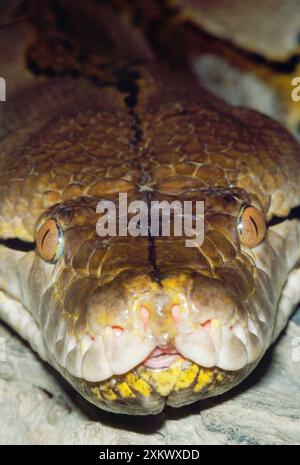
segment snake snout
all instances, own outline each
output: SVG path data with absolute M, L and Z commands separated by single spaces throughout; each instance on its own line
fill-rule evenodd
M 231 290 L 220 281 L 197 273 L 179 272 L 166 275 L 158 283 L 147 274 L 136 275 L 126 274 L 105 284 L 92 287 L 73 329 L 73 334 L 67 331 L 68 325 L 62 320 L 57 331 L 60 339 L 55 345 L 54 353 L 58 364 L 76 387 L 95 403 L 109 402 L 110 408 L 118 410 L 118 402 L 130 402 L 131 409 L 135 398 L 137 410 L 160 410 L 165 402 L 175 407 L 201 397 L 205 397 L 225 391 L 248 372 L 261 353 L 261 341 L 255 333 L 257 329 L 253 321 L 251 327 L 246 325 L 247 308 L 238 302 Z
M 96 290 L 89 302 L 87 313 L 84 320 L 84 338 L 81 337 L 81 367 L 75 366 L 72 356 L 67 358 L 67 367 L 71 374 L 81 376 L 88 381 L 98 382 L 115 375 L 122 375 L 140 365 L 156 370 L 170 367 L 180 359 L 193 362 L 204 368 L 220 368 L 226 370 L 239 370 L 252 361 L 260 351 L 259 340 L 245 328 L 238 318 L 237 305 L 231 294 L 219 281 L 199 275 L 194 276 L 183 274 L 166 277 L 159 284 L 155 283 L 147 276 L 139 276 L 114 282 Z M 90 332 L 86 333 L 87 326 Z

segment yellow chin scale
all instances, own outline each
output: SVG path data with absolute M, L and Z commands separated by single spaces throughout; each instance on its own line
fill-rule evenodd
M 83 380 L 79 382 L 72 379 L 73 383 L 88 400 L 108 410 L 121 411 L 119 407 L 123 405 L 123 413 L 156 413 L 161 410 L 165 404 L 172 405 L 179 403 L 183 405 L 192 401 L 222 393 L 237 382 L 241 376 L 241 372 L 228 372 L 215 368 L 204 368 L 184 359 L 180 358 L 172 364 L 169 368 L 158 370 L 149 369 L 142 365 L 123 375 L 114 376 L 107 380 L 99 383 L 88 383 Z

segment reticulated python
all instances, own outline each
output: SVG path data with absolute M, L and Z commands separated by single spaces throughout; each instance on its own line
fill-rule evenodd
M 300 153 L 298 145 L 289 133 L 267 117 L 253 111 L 231 107 L 204 91 L 189 77 L 171 73 L 158 65 L 121 65 L 115 75 L 103 67 L 101 77 L 95 78 L 90 61 L 78 65 L 75 77 L 63 76 L 66 65 L 51 77 L 37 74 L 23 64 L 28 49 L 42 70 L 48 66 L 47 48 L 36 31 L 25 25 L 13 31 L 14 45 L 9 32 L 2 35 L 2 74 L 11 81 L 12 90 L 1 110 L 0 177 L 0 316 L 24 338 L 88 400 L 101 408 L 122 413 L 148 414 L 160 412 L 166 404 L 176 407 L 224 392 L 243 380 L 253 369 L 283 328 L 300 298 L 300 222 L 293 213 L 300 204 Z M 103 199 L 117 200 L 119 192 L 126 192 L 130 200 L 205 200 L 205 241 L 199 248 L 187 248 L 183 237 L 99 237 L 96 232 L 96 204 Z

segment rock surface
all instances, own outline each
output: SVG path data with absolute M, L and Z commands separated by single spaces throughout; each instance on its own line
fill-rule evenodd
M 217 399 L 204 401 L 182 409 L 169 409 L 155 417 L 130 417 L 106 413 L 96 409 L 88 404 L 64 382 L 58 374 L 38 359 L 22 341 L 6 327 L 0 325 L 0 398 L 0 444 L 102 444 L 106 445 L 127 444 L 157 445 L 245 444 L 300 444 L 300 310 L 298 312 L 280 340 L 266 355 L 258 368 L 249 379 L 233 391 Z

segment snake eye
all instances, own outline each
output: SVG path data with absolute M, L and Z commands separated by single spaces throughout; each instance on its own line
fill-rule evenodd
M 47 219 L 38 230 L 36 240 L 37 250 L 40 256 L 47 262 L 52 263 L 56 263 L 63 254 L 64 245 L 63 240 L 63 234 L 61 229 L 53 219 Z
M 259 245 L 263 240 L 265 236 L 266 232 L 266 225 L 264 216 L 261 211 L 256 208 L 252 206 L 245 206 L 242 210 L 239 216 L 238 221 L 238 229 L 241 243 L 246 247 L 253 248 Z

